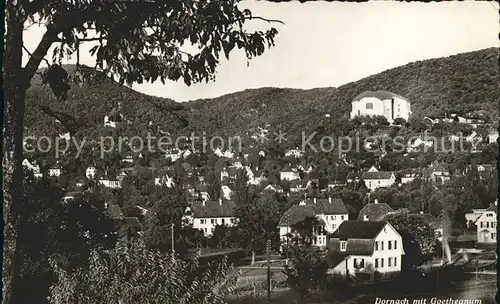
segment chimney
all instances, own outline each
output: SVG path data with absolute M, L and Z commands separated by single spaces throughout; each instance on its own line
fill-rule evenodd
M 222 198 L 219 198 L 219 205 L 222 206 Z
M 328 198 L 330 205 L 332 202 L 332 200 L 330 196 Z
M 314 204 L 316 204 L 317 201 L 315 196 L 313 199 Z
M 378 204 L 378 199 L 375 199 L 374 202 L 374 204 Z

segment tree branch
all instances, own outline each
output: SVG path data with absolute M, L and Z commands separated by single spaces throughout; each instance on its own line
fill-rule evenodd
M 37 47 L 30 57 L 28 62 L 24 68 L 25 75 L 28 82 L 32 79 L 38 68 L 40 63 L 44 58 L 54 41 L 56 41 L 58 33 L 53 26 L 49 26 L 46 31 Z
M 30 57 L 34 55 L 23 45 L 23 47 L 22 45 L 23 49 Z M 44 60 L 47 64 L 49 66 L 51 65 L 49 61 L 45 58 L 42 58 L 42 60 Z
M 251 17 L 246 17 L 240 20 L 249 20 L 256 19 L 268 22 L 269 23 L 279 23 L 284 25 L 285 23 L 283 21 L 275 19 L 269 19 L 257 16 L 249 16 Z M 238 21 L 237 19 L 236 21 Z

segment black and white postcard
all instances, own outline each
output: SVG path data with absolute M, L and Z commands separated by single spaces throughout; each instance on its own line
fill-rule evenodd
M 495 1 L 433 2 L 399 1 L 338 2 L 332 1 L 180 0 L 10 0 L 5 3 L 3 51 L 3 244 L 3 304 L 290 304 L 493 304 L 497 290 L 497 251 L 499 80 L 499 4 Z

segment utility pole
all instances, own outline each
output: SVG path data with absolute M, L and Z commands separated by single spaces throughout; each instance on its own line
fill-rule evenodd
M 172 256 L 175 252 L 174 243 L 174 223 L 171 223 L 171 246 Z
M 286 220 L 287 229 L 286 240 L 286 258 L 285 262 L 287 266 L 289 262 L 289 220 L 290 214 L 288 213 L 284 216 L 286 216 L 285 220 Z
M 271 242 L 270 238 L 269 240 L 268 238 L 266 246 L 267 264 L 267 298 L 269 304 L 271 300 L 271 277 L 270 260 Z

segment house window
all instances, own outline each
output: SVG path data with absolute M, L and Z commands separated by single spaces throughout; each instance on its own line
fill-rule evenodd
M 394 257 L 393 263 L 394 261 L 393 266 L 397 266 L 397 257 Z
M 388 241 L 388 250 L 391 250 L 392 248 L 392 241 Z
M 480 222 L 480 228 L 483 228 L 483 222 Z
M 388 267 L 391 267 L 392 265 L 392 257 L 389 257 L 388 260 Z
M 497 225 L 496 224 L 498 223 L 494 222 L 491 222 L 491 228 L 496 228 Z
M 344 220 L 344 216 L 342 214 L 341 216 L 341 220 Z
M 366 109 L 373 109 L 373 103 L 366 103 Z
M 357 260 L 355 257 L 353 260 L 353 267 L 357 269 L 358 267 L 359 269 L 358 265 Z
M 394 249 L 397 249 L 397 241 L 394 241 Z
M 375 268 L 378 268 L 379 266 L 379 260 L 377 257 L 375 260 Z
M 380 267 L 384 267 L 384 259 L 382 258 L 380 258 Z
M 331 216 L 331 219 L 334 220 L 336 219 L 336 216 L 332 215 L 334 216 Z
M 361 259 L 360 262 L 360 266 L 359 264 L 360 268 L 364 268 L 364 259 Z
M 381 247 L 380 245 L 380 250 L 384 250 L 384 242 L 382 242 L 384 241 L 380 242 Z
M 491 233 L 491 237 L 492 239 L 496 239 L 496 233 Z
M 486 228 L 489 228 L 489 222 L 486 222 Z
M 341 241 L 340 244 L 340 250 L 342 251 L 346 251 L 346 241 Z
M 379 242 L 375 242 L 375 251 L 378 251 L 379 249 Z
M 230 222 L 234 224 L 235 223 L 235 219 L 233 217 L 232 219 L 231 217 Z
M 205 224 L 205 219 L 200 219 L 200 224 Z
M 211 219 L 211 224 L 215 224 L 214 223 L 216 224 L 216 219 Z
M 207 228 L 204 228 L 204 232 L 206 233 L 207 232 Z
M 221 219 L 222 224 L 224 225 L 225 223 L 225 219 Z

